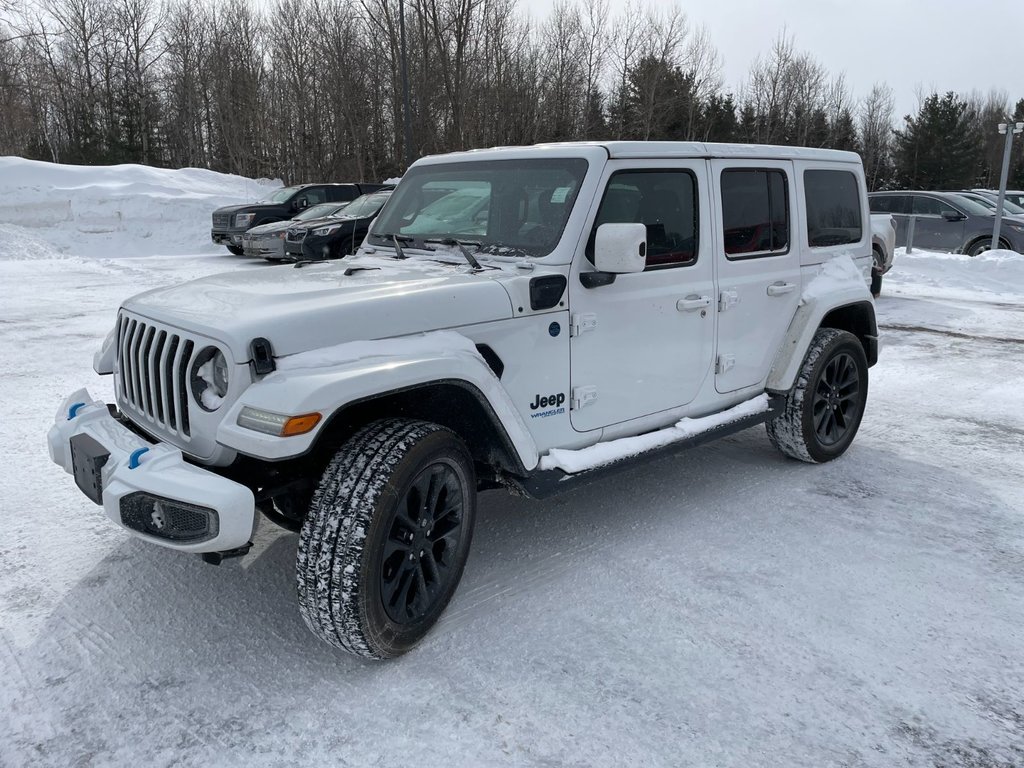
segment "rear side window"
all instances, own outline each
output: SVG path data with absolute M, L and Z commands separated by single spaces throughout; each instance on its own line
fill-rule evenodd
M 777 255 L 788 251 L 790 224 L 786 173 L 775 169 L 725 169 L 721 176 L 723 239 L 726 255 L 731 258 L 742 258 Z
M 696 181 L 692 172 L 684 170 L 638 170 L 616 172 L 610 179 L 600 206 L 587 250 L 588 258 L 593 262 L 593 246 L 598 226 L 608 223 L 643 223 L 646 229 L 647 247 L 646 268 L 690 265 L 696 262 L 698 249 L 698 209 L 696 195 Z
M 860 242 L 863 233 L 860 197 L 856 176 L 852 172 L 835 170 L 806 170 L 804 174 L 804 184 L 807 209 L 807 226 L 808 242 L 811 247 L 827 247 Z
M 876 213 L 905 214 L 910 214 L 910 197 L 905 195 L 883 195 L 868 198 L 871 212 Z
M 357 195 L 354 187 L 347 185 L 326 187 L 326 196 L 327 200 L 341 202 L 353 200 Z

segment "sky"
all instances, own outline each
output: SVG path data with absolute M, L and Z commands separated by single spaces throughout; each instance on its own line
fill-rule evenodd
M 897 118 L 917 111 L 918 93 L 988 91 L 993 88 L 1005 90 L 1013 102 L 1024 97 L 1024 3 L 1019 0 L 683 0 L 679 4 L 692 26 L 705 25 L 724 60 L 723 73 L 726 90 L 737 91 L 756 55 L 767 52 L 783 27 L 794 37 L 797 50 L 810 53 L 833 74 L 844 72 L 854 98 L 865 96 L 875 82 L 887 83 L 894 91 Z M 521 8 L 539 21 L 549 14 L 553 0 L 519 0 Z M 613 15 L 627 6 L 627 0 L 609 0 Z M 671 7 L 669 0 L 649 0 L 653 8 Z

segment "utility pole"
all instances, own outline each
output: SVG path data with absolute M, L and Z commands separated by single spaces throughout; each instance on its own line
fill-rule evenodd
M 1008 117 L 1007 122 L 998 125 L 998 132 L 1006 136 L 1004 152 L 993 233 L 991 244 L 992 251 L 998 249 L 1004 202 L 1008 178 L 1013 136 L 1024 132 L 1024 122 L 1011 123 Z
M 402 78 L 403 100 L 403 139 L 406 171 L 413 162 L 411 140 L 410 107 L 407 52 L 405 26 L 404 0 L 399 0 L 400 10 L 401 80 Z

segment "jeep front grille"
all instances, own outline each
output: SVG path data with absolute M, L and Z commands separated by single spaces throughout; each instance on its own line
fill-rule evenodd
M 214 228 L 218 228 L 225 229 L 230 227 L 231 218 L 231 214 L 223 213 L 214 213 L 212 217 L 212 223 Z
M 189 418 L 189 368 L 195 348 L 195 342 L 172 330 L 162 328 L 150 322 L 121 313 L 118 320 L 117 335 L 119 368 L 117 381 L 121 404 L 128 407 L 138 415 L 169 433 L 187 440 L 191 436 Z

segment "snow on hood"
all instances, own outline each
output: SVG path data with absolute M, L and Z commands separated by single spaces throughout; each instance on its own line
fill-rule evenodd
M 259 336 L 270 340 L 276 357 L 323 349 L 350 341 L 380 339 L 503 319 L 513 317 L 509 294 L 496 279 L 501 270 L 472 273 L 468 267 L 418 259 L 401 262 L 391 259 L 353 257 L 342 261 L 308 264 L 298 269 L 291 265 L 255 271 L 222 274 L 144 293 L 125 301 L 125 309 L 160 322 L 220 341 L 229 347 L 235 363 L 248 361 L 250 340 Z
M 392 357 L 406 357 L 412 355 L 453 358 L 468 355 L 479 358 L 480 354 L 471 340 L 461 334 L 451 331 L 435 331 L 404 337 L 371 341 L 352 341 L 321 349 L 316 349 L 282 358 L 278 362 L 278 370 L 284 371 L 305 370 L 327 367 L 335 367 L 351 362 Z

